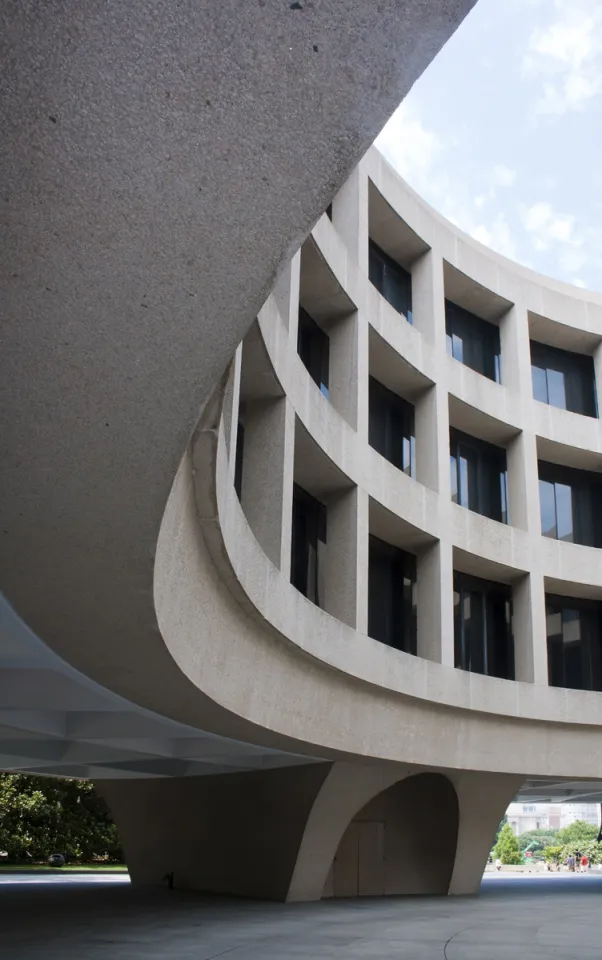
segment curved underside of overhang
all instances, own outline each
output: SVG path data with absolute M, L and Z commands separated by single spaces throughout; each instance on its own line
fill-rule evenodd
M 205 2 L 105 4 L 98 9 L 32 1 L 3 3 L 0 15 L 2 77 L 3 297 L 0 406 L 3 416 L 0 544 L 1 588 L 22 618 L 49 647 L 87 676 L 144 707 L 198 726 L 206 701 L 168 654 L 158 627 L 153 600 L 153 567 L 160 524 L 176 471 L 203 406 L 268 293 L 281 264 L 291 255 L 406 92 L 471 7 L 474 0 L 384 0 L 375 8 L 361 0 L 324 4 L 266 0 L 241 4 Z

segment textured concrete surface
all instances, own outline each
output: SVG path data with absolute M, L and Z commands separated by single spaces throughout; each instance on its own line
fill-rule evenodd
M 557 877 L 546 879 L 495 879 L 484 882 L 481 899 L 404 898 L 330 902 L 309 905 L 279 906 L 247 901 L 210 900 L 164 891 L 150 896 L 123 885 L 3 885 L 2 947 L 6 954 L 21 960 L 151 960 L 212 960 L 223 955 L 234 960 L 298 960 L 376 958 L 383 960 L 509 960 L 520 956 L 533 960 L 599 960 L 602 937 L 602 918 L 599 907 L 602 879 L 595 877 Z
M 164 650 L 153 607 L 153 562 L 161 519 L 173 478 L 201 409 L 272 286 L 279 266 L 291 256 L 402 98 L 471 7 L 474 0 L 383 0 L 375 8 L 361 0 L 292 3 L 288 0 L 193 0 L 90 4 L 6 0 L 0 6 L 0 62 L 2 66 L 2 287 L 3 307 L 1 393 L 0 585 L 19 613 L 41 638 L 91 677 L 143 705 L 201 726 L 201 702 Z
M 173 477 L 203 403 L 272 285 L 279 264 L 299 244 L 390 108 L 470 6 L 470 1 L 437 3 L 383 0 L 374 11 L 364 2 L 153 3 L 70 8 L 56 1 L 0 6 L 6 76 L 3 154 L 6 293 L 0 376 L 3 463 L 0 472 L 0 585 L 41 638 L 88 674 L 134 701 L 197 728 L 317 757 L 379 757 L 388 761 L 546 776 L 602 777 L 596 729 L 602 722 L 602 698 L 594 693 L 546 688 L 543 583 L 598 596 L 602 587 L 599 557 L 589 547 L 547 541 L 539 536 L 535 460 L 542 444 L 600 466 L 599 422 L 559 410 L 534 413 L 528 359 L 528 331 L 564 346 L 595 349 L 602 385 L 602 299 L 534 276 L 464 237 L 421 202 L 374 154 L 365 159 L 333 198 L 333 220 L 322 216 L 290 275 L 280 274 L 276 300 L 289 306 L 288 334 L 261 309 L 259 325 L 283 392 L 269 462 L 285 469 L 252 536 L 231 484 L 216 484 L 207 449 L 194 446 L 194 472 L 187 453 L 172 503 L 163 511 Z M 514 582 L 518 684 L 453 670 L 452 564 Z M 366 541 L 379 529 L 410 549 L 430 542 L 428 563 L 420 563 L 419 657 L 410 657 L 366 638 Z M 334 508 L 325 612 L 305 601 L 289 582 L 291 482 L 295 449 L 309 476 L 317 462 L 352 491 Z M 511 525 L 506 527 L 450 504 L 447 456 L 448 422 L 502 441 L 523 431 L 510 468 Z M 403 368 L 413 391 L 435 383 L 436 403 L 417 403 L 420 434 L 416 482 L 387 465 L 366 443 L 368 366 L 386 382 Z M 505 383 L 491 383 L 446 356 L 444 345 L 443 293 L 501 322 Z M 414 257 L 415 327 L 402 322 L 367 280 L 367 231 Z M 334 310 L 332 405 L 315 389 L 297 356 L 293 323 L 301 290 L 315 310 Z M 53 715 L 52 703 L 21 700 L 23 687 L 5 678 L 0 701 L 68 739 L 73 718 Z M 90 755 L 52 741 L 44 752 L 74 765 Z M 211 558 L 200 543 L 199 516 L 216 540 Z M 350 304 L 357 308 L 357 322 L 344 322 Z
M 149 779 L 133 778 L 100 781 L 97 786 L 109 805 L 124 847 L 125 860 L 134 884 L 159 887 L 165 874 L 173 873 L 176 890 L 192 889 L 212 894 L 284 901 L 318 901 L 324 896 L 346 897 L 370 895 L 476 893 L 498 823 L 520 784 L 520 778 L 467 772 L 417 772 L 415 768 L 347 763 L 321 764 L 222 776 Z M 445 836 L 430 846 L 419 840 L 435 821 Z

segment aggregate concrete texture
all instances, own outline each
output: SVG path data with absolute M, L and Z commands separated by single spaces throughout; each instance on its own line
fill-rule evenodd
M 273 285 L 280 266 L 289 259 L 408 90 L 473 5 L 474 0 L 332 0 L 328 3 L 284 0 L 160 0 L 90 4 L 5 0 L 0 5 L 2 231 L 2 369 L 0 375 L 2 450 L 0 502 L 0 586 L 23 619 L 54 650 L 87 675 L 147 708 L 203 726 L 197 693 L 165 653 L 153 606 L 153 563 L 159 529 L 172 481 L 200 412 Z
M 314 960 L 318 958 L 406 960 L 503 960 L 519 956 L 534 960 L 570 960 L 601 957 L 602 923 L 599 906 L 602 893 L 602 877 L 559 876 L 536 878 L 493 878 L 484 882 L 481 898 L 396 898 L 335 901 L 287 906 L 247 901 L 211 900 L 165 891 L 150 893 L 123 886 L 101 885 L 6 885 L 2 887 L 2 945 L 7 955 L 22 960 L 156 960 L 213 960 L 224 955 L 233 960 Z

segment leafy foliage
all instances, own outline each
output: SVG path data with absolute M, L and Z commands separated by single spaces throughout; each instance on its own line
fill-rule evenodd
M 572 844 L 582 845 L 591 840 L 596 840 L 599 830 L 597 826 L 585 821 L 575 821 L 575 822 L 557 832 L 558 843 L 563 845 Z
M 576 856 L 577 853 L 587 856 L 590 863 L 595 865 L 602 863 L 602 844 L 599 844 L 595 839 L 580 843 L 576 842 L 563 845 L 548 846 L 543 853 L 547 862 L 562 864 L 571 855 Z
M 118 860 L 122 858 L 117 832 L 106 805 L 91 783 L 53 778 L 46 778 L 17 774 L 0 774 L 0 849 L 6 851 L 10 861 L 26 858 L 45 860 L 50 854 L 59 852 L 71 859 L 87 861 L 97 858 Z
M 556 835 L 554 831 L 533 830 L 522 834 L 517 838 L 521 851 L 525 851 L 527 847 L 531 846 L 531 850 L 535 853 L 543 850 L 547 847 L 557 843 Z M 532 847 L 531 844 L 537 844 Z
M 504 865 L 519 865 L 523 863 L 523 859 L 519 845 L 518 840 L 514 835 L 510 824 L 506 823 L 501 829 L 497 843 L 494 850 L 494 855 L 499 858 Z
M 582 856 L 586 855 L 592 865 L 602 863 L 602 844 L 598 844 L 595 840 L 590 840 L 583 843 L 569 843 L 562 847 L 562 862 L 570 855 L 574 856 L 579 852 Z
M 503 829 L 504 825 L 508 823 L 508 820 L 505 814 L 497 828 L 494 843 L 494 849 L 497 844 L 502 829 Z
M 565 849 L 561 846 L 555 845 L 550 845 L 545 848 L 544 855 L 546 862 L 560 864 L 564 859 L 563 850 Z

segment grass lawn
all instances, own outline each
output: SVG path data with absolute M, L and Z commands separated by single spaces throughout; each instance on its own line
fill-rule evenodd
M 61 873 L 66 872 L 87 873 L 91 872 L 98 873 L 122 873 L 127 872 L 126 866 L 121 864 L 70 864 L 60 868 L 49 866 L 45 864 L 36 864 L 25 863 L 21 864 L 0 864 L 0 873 L 6 873 L 10 872 L 21 873 L 25 872 L 30 873 Z

